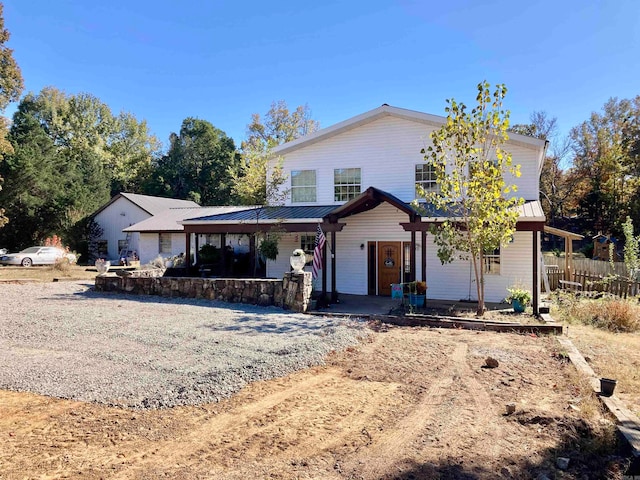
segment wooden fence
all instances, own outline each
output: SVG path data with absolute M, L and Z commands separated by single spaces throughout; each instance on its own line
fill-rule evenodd
M 583 292 L 593 293 L 602 292 L 608 293 L 623 298 L 631 297 L 640 295 L 640 282 L 631 280 L 623 276 L 613 276 L 608 273 L 603 275 L 586 270 L 573 270 L 570 281 L 580 284 L 579 290 Z M 560 266 L 554 265 L 547 265 L 546 268 L 550 291 L 552 291 L 563 288 L 572 289 L 577 286 L 564 283 L 565 273 Z
M 613 262 L 613 268 L 611 262 L 600 260 L 595 260 L 587 258 L 573 258 L 571 263 L 574 271 L 585 271 L 595 275 L 607 276 L 612 274 L 624 277 L 628 277 L 629 273 L 624 263 L 622 262 Z M 565 264 L 565 260 L 564 256 L 560 257 L 544 254 L 544 262 L 547 267 L 554 266 L 564 269 Z

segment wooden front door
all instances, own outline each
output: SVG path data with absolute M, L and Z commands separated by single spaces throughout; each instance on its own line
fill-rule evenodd
M 401 246 L 401 242 L 379 242 L 378 245 L 378 295 L 385 296 L 391 296 L 391 283 L 400 283 L 401 279 L 402 257 Z

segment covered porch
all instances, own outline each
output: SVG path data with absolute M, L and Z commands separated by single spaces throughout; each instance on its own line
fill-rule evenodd
M 188 219 L 183 221 L 187 247 L 186 258 L 191 259 L 192 235 L 217 233 L 223 237 L 222 245 L 227 234 L 248 234 L 250 256 L 255 259 L 257 255 L 256 234 L 264 234 L 274 229 L 285 234 L 314 235 L 319 224 L 327 238 L 323 248 L 321 285 L 318 289 L 324 298 L 333 303 L 338 299 L 338 262 L 343 273 L 358 271 L 358 287 L 343 293 L 359 293 L 373 295 L 391 295 L 382 289 L 381 285 L 418 280 L 427 282 L 428 233 L 431 227 L 444 219 L 431 214 L 422 215 L 411 205 L 388 193 L 374 187 L 369 187 L 357 197 L 342 205 L 314 206 L 250 207 L 244 210 L 218 215 Z M 516 232 L 530 232 L 531 241 L 527 254 L 531 259 L 527 268 L 531 273 L 534 313 L 538 313 L 540 293 L 540 265 L 539 236 L 544 226 L 544 216 L 538 202 L 527 202 L 521 209 Z M 403 250 L 398 262 L 391 263 L 389 279 L 382 278 L 380 269 L 372 270 L 372 265 L 380 265 L 386 260 L 379 254 L 385 246 L 381 241 L 389 239 Z M 287 256 L 280 263 L 280 267 L 288 266 L 289 251 L 285 252 L 281 250 L 279 256 Z M 381 227 L 373 224 L 384 215 L 387 227 Z M 359 235 L 347 232 L 356 224 L 360 225 Z M 383 212 L 374 218 L 373 210 Z M 520 236 L 520 244 L 527 237 Z M 429 280 L 433 282 L 438 280 L 433 277 Z M 350 253 L 345 255 L 347 246 Z M 394 234 L 385 229 L 393 229 Z M 196 241 L 195 250 L 199 248 Z

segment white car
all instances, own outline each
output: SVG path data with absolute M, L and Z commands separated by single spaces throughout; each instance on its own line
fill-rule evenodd
M 33 265 L 55 264 L 58 259 L 66 258 L 71 263 L 75 263 L 76 259 L 75 255 L 57 247 L 45 246 L 33 246 L 25 249 L 18 253 L 7 254 L 0 257 L 0 264 L 5 265 L 21 265 L 25 267 L 29 267 Z

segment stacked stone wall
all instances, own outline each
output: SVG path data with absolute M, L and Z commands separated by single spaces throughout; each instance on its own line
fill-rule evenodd
M 287 273 L 282 280 L 274 279 L 233 279 L 181 277 L 163 277 L 144 275 L 140 272 L 131 272 L 131 275 L 124 276 L 110 275 L 97 276 L 95 282 L 96 291 L 120 292 L 143 295 L 155 295 L 167 297 L 176 297 L 215 300 L 233 303 L 243 303 L 264 306 L 275 306 L 300 312 L 304 312 L 308 310 L 312 289 L 312 283 L 311 274 L 306 272 L 302 274 Z

